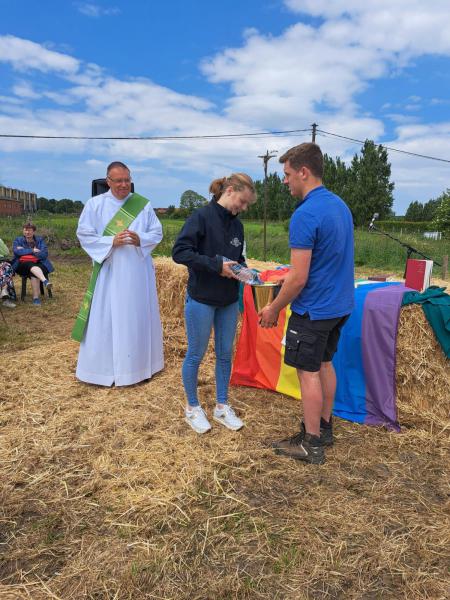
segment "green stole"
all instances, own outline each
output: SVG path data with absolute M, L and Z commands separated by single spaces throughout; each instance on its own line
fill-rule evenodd
M 114 236 L 125 229 L 127 229 L 149 201 L 139 194 L 133 193 L 121 207 L 104 229 L 103 236 Z M 98 275 L 103 263 L 99 263 L 94 260 L 94 264 L 88 288 L 85 294 L 71 334 L 71 338 L 81 343 L 87 324 L 91 305 L 96 283 Z

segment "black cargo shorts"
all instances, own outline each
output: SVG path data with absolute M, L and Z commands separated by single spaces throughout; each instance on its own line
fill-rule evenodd
M 284 360 L 285 364 L 304 371 L 315 372 L 320 370 L 321 363 L 331 361 L 336 351 L 342 327 L 350 315 L 324 320 L 311 320 L 308 313 L 301 315 L 291 312 L 286 332 L 286 342 Z

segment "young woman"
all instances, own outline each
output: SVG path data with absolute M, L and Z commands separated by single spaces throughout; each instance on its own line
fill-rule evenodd
M 209 191 L 213 195 L 210 203 L 194 212 L 186 221 L 174 245 L 172 252 L 173 261 L 188 266 L 189 274 L 185 310 L 185 318 L 188 348 L 182 369 L 182 377 L 187 399 L 185 421 L 198 433 L 205 433 L 212 427 L 199 403 L 197 392 L 198 369 L 208 346 L 211 331 L 214 326 L 216 362 L 216 405 L 213 415 L 213 419 L 232 430 L 239 430 L 244 424 L 228 404 L 228 389 L 231 370 L 232 348 L 237 324 L 239 283 L 231 269 L 236 263 L 245 264 L 243 252 L 244 242 L 243 225 L 236 216 L 256 201 L 255 185 L 247 174 L 236 173 L 211 182 Z

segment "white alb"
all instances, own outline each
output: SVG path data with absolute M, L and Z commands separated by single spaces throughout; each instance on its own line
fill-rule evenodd
M 98 276 L 85 335 L 80 347 L 76 375 L 78 379 L 85 382 L 107 386 L 127 386 L 149 378 L 164 367 L 162 333 L 154 269 L 151 252 L 162 239 L 162 227 L 149 202 L 128 228 L 139 235 L 141 244 L 138 248 L 132 244 L 113 248 L 113 236 L 102 236 L 104 229 L 125 201 L 118 200 L 109 191 L 88 200 L 80 216 L 77 233 L 82 247 L 93 260 L 104 263 Z

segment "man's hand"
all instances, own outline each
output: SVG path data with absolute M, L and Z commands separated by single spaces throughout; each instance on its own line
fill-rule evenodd
M 140 246 L 140 240 L 139 235 L 135 232 L 129 230 L 125 230 L 120 232 L 114 236 L 113 243 L 113 247 L 117 247 L 125 245 L 131 245 Z
M 222 270 L 220 274 L 220 275 L 224 277 L 237 279 L 237 278 L 233 272 L 230 267 L 238 263 L 235 261 L 230 261 L 228 262 L 223 262 Z
M 33 250 L 34 253 L 39 253 L 40 250 L 38 249 L 40 248 L 34 247 Z
M 261 327 L 266 328 L 276 327 L 278 324 L 278 320 L 279 312 L 273 309 L 271 304 L 266 305 L 258 314 L 259 319 L 259 323 Z
M 285 273 L 279 276 L 278 275 L 272 280 L 271 278 L 271 281 L 273 281 L 281 285 L 283 285 L 283 284 L 286 279 L 288 275 L 288 273 Z
M 140 239 L 139 235 L 135 232 L 127 229 L 123 231 L 128 235 L 129 239 L 129 244 L 138 247 L 140 246 Z

